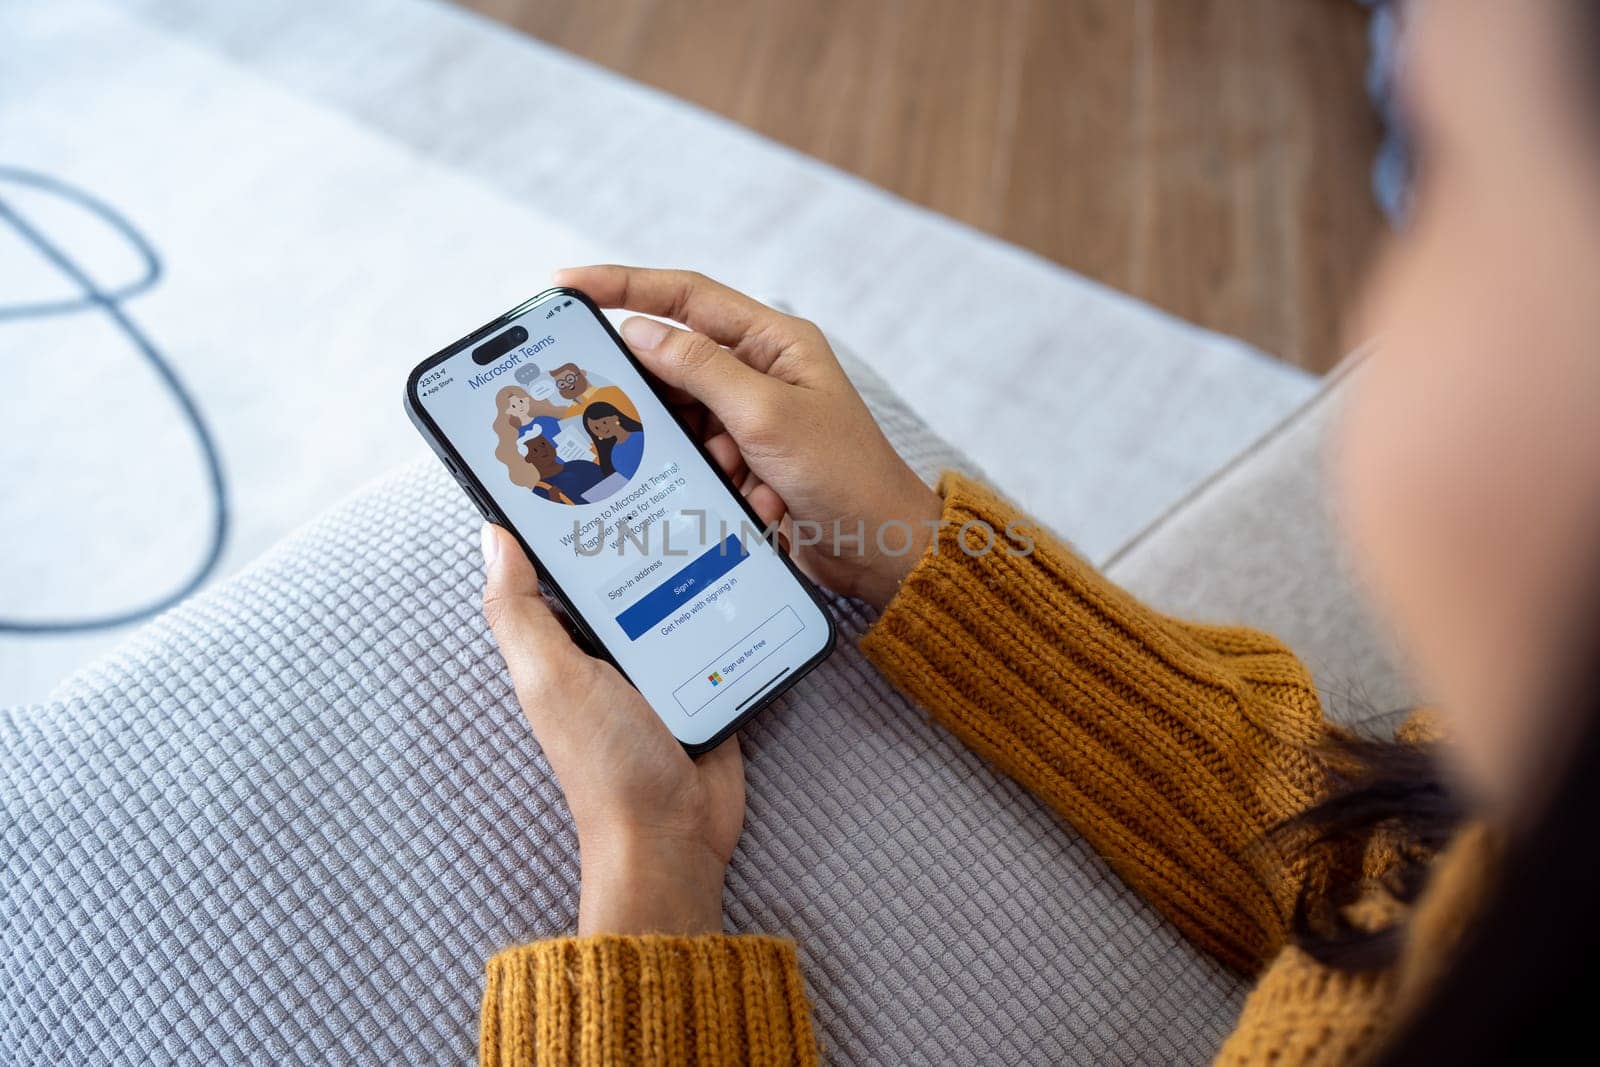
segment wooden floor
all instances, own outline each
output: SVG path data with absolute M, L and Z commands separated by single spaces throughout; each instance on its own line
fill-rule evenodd
M 470 6 L 554 44 L 708 108 L 905 196 L 1209 327 L 1239 336 L 1294 363 L 1321 372 L 1341 355 L 1341 313 L 1357 290 L 1381 222 L 1369 195 L 1368 172 L 1379 134 L 1363 93 L 1365 15 L 1353 0 L 742 0 L 462 0 Z

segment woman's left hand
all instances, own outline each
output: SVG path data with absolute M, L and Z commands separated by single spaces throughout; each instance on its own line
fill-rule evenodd
M 744 817 L 743 764 L 735 738 L 692 760 L 643 698 L 611 665 L 582 653 L 539 594 L 535 569 L 513 537 L 497 526 L 484 525 L 482 538 L 487 573 L 483 609 L 507 664 L 520 703 L 568 801 L 578 833 L 582 874 L 578 934 L 720 933 L 723 881 Z

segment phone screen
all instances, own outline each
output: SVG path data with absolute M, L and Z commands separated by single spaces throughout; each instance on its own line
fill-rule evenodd
M 474 492 L 518 535 L 564 601 L 683 743 L 699 747 L 719 737 L 824 657 L 832 647 L 833 625 L 811 591 L 664 406 L 599 313 L 574 291 L 543 295 L 421 365 L 408 382 L 409 405 L 426 416 L 419 425 Z

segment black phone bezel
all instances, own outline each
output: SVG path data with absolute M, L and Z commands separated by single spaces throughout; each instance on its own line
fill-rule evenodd
M 634 684 L 582 613 L 541 563 L 537 553 L 497 504 L 489 491 L 423 408 L 417 393 L 418 380 L 432 368 L 558 296 L 577 299 L 599 323 L 614 345 L 640 374 L 647 387 L 667 409 L 679 431 L 689 440 L 705 465 L 735 500 L 757 529 L 763 528 L 760 518 L 662 396 L 654 378 L 632 353 L 596 303 L 581 291 L 570 287 L 555 287 L 543 291 L 426 358 L 406 378 L 404 405 L 409 418 L 485 519 L 507 529 L 538 568 L 541 583 L 562 606 L 570 620 L 596 655 L 612 664 L 630 685 Z M 827 626 L 827 639 L 818 653 L 796 668 L 706 742 L 692 743 L 676 738 L 691 756 L 716 748 L 834 652 L 837 642 L 837 627 L 831 611 L 814 584 L 796 566 L 786 552 L 778 551 L 777 556 L 818 608 Z

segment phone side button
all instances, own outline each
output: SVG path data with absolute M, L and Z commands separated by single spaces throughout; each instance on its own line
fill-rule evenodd
M 464 480 L 458 479 L 459 484 L 474 504 L 484 519 L 490 522 L 498 521 L 491 508 L 476 489 Z

